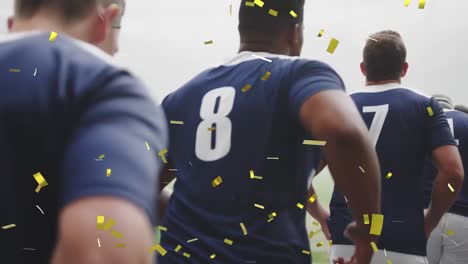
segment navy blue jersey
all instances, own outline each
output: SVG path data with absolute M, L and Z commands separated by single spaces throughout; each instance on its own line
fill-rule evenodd
M 2 189 L 0 193 L 0 226 L 13 224 L 17 226 L 0 232 L 0 258 L 2 263 L 49 263 L 57 232 L 58 214 L 63 207 L 78 199 L 90 196 L 113 196 L 125 199 L 146 211 L 149 217 L 154 218 L 157 181 L 157 174 L 161 166 L 157 152 L 167 146 L 167 127 L 162 108 L 155 105 L 140 82 L 126 71 L 112 65 L 109 57 L 96 48 L 82 42 L 59 35 L 54 42 L 49 42 L 49 33 L 23 33 L 9 35 L 0 39 L 0 161 Z M 41 174 L 48 185 L 35 192 L 38 183 L 32 175 Z M 152 150 L 147 150 L 145 140 Z
M 423 179 L 422 174 L 425 156 L 438 147 L 445 145 L 455 144 L 443 111 L 437 102 L 433 99 L 420 94 L 412 90 L 404 88 L 399 84 L 388 84 L 384 85 L 368 86 L 364 89 L 351 95 L 369 129 L 370 137 L 376 148 L 381 168 L 382 182 L 381 206 L 384 217 L 384 223 L 382 233 L 378 244 L 379 248 L 402 253 L 426 256 L 426 240 L 424 232 L 423 199 Z M 352 219 L 344 197 L 335 188 L 330 206 L 331 214 L 329 221 L 329 226 L 334 244 L 352 244 L 344 237 L 343 232 Z
M 264 53 L 242 52 L 230 63 L 203 72 L 164 100 L 163 106 L 169 120 L 182 121 L 184 125 L 171 125 L 169 155 L 177 169 L 177 181 L 163 224 L 169 230 L 162 233 L 162 245 L 170 252 L 159 259 L 160 263 L 243 263 L 251 261 L 258 263 L 310 263 L 310 255 L 304 254 L 303 250 L 310 250 L 305 225 L 305 209 L 297 208 L 298 203 L 306 205 L 308 176 L 320 159 L 319 147 L 303 146 L 304 139 L 313 139 L 302 127 L 299 121 L 299 110 L 307 98 L 327 89 L 345 89 L 342 80 L 330 67 L 320 62 Z M 272 59 L 271 63 L 251 56 L 258 55 Z M 191 255 L 190 259 L 183 257 L 184 252 Z M 179 244 L 183 249 L 174 252 Z M 215 259 L 210 259 L 211 254 L 216 254 Z M 216 186 L 220 178 L 223 182 Z M 186 242 L 198 238 L 193 242 Z M 242 229 L 241 222 L 246 230 Z
M 446 113 L 448 119 L 447 120 L 451 128 L 461 156 L 465 172 L 468 172 L 468 115 L 462 112 L 453 110 L 448 110 Z M 424 197 L 425 207 L 428 208 L 431 198 L 433 182 L 437 174 L 437 171 L 433 164 L 431 159 L 427 157 L 424 172 L 425 179 L 424 184 Z M 468 217 L 468 180 L 465 180 L 458 198 L 449 211 L 449 212 Z

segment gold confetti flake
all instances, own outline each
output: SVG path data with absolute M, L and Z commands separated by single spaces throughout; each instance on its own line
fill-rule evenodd
M 225 238 L 224 240 L 224 244 L 225 243 L 229 245 L 233 245 L 233 241 L 229 239 Z
M 100 239 L 98 238 L 97 237 L 98 247 L 101 247 Z
M 145 145 L 148 151 L 150 150 L 150 147 L 147 141 L 145 141 Z
M 212 254 L 210 257 L 210 259 L 212 259 L 216 258 L 216 254 Z
M 313 194 L 309 199 L 308 201 L 311 203 L 314 203 L 317 199 L 318 198 L 317 194 Z
M 271 9 L 269 9 L 269 14 L 276 17 L 278 15 L 278 11 Z
M 167 227 L 162 226 L 158 226 L 158 229 L 162 231 L 166 231 L 167 233 Z
M 263 7 L 264 3 L 263 1 L 259 0 L 254 0 L 254 4 L 258 5 L 259 7 Z
M 99 156 L 98 159 L 103 160 L 105 158 L 105 154 L 103 154 Z
M 242 92 L 246 92 L 252 88 L 253 87 L 249 84 L 246 84 L 241 90 Z
M 1 227 L 1 228 L 5 230 L 10 229 L 16 227 L 16 224 L 8 224 L 10 225 L 5 225 Z
M 269 218 L 267 221 L 268 223 L 274 220 L 274 218 Z
M 302 250 L 302 253 L 308 255 L 312 254 L 309 252 L 311 251 L 306 250 Z
M 119 243 L 115 245 L 117 246 L 115 247 L 120 248 L 125 248 L 126 244 L 122 243 Z
M 317 231 L 313 232 L 315 231 L 310 231 L 308 237 L 310 239 L 312 239 L 315 235 L 315 234 L 319 232 L 320 231 Z
M 199 238 L 194 238 L 186 241 L 188 242 L 186 243 L 191 243 L 199 240 L 197 239 Z
M 271 72 L 267 71 L 261 79 L 263 81 L 264 81 L 268 80 L 271 75 Z
M 172 120 L 171 119 L 170 124 L 177 125 L 184 125 L 184 123 L 185 122 L 176 120 Z
M 240 223 L 240 225 L 244 235 L 247 235 L 248 233 L 246 228 L 244 224 L 242 223 Z
M 420 0 L 419 3 L 419 9 L 424 9 L 425 8 L 426 0 Z
M 370 230 L 370 234 L 380 236 L 380 233 L 381 235 L 384 219 L 384 215 L 380 214 L 372 214 L 372 221 Z
M 20 69 L 12 68 L 8 70 L 10 71 L 8 72 L 18 73 L 22 71 Z
M 112 172 L 110 168 L 109 167 L 106 171 L 106 176 L 109 177 L 111 176 L 111 172 Z
M 339 45 L 339 41 L 337 39 L 333 38 L 331 38 L 329 45 L 327 49 L 327 53 L 328 52 L 331 54 L 333 54 L 338 46 Z
M 253 2 L 246 1 L 245 4 L 245 6 L 254 7 L 255 5 L 255 3 Z
M 37 72 L 37 68 L 35 68 L 35 70 L 33 74 L 34 78 L 36 76 Z
M 387 264 L 393 264 L 393 262 L 389 259 L 387 259 Z
M 165 249 L 158 243 L 158 244 L 153 245 L 149 250 L 150 253 L 156 251 L 162 256 L 165 256 L 167 254 L 167 250 Z
M 96 230 L 102 230 L 104 229 L 104 225 L 105 217 L 103 216 L 97 216 L 97 219 Z
M 386 177 L 386 179 L 390 179 L 393 175 L 392 172 L 389 172 Z
M 365 171 L 360 165 L 359 168 L 363 174 L 364 172 L 365 174 Z
M 428 113 L 430 117 L 434 115 L 433 110 L 430 106 L 426 108 Z
M 205 41 L 204 44 L 207 45 L 213 44 L 213 40 L 207 40 L 209 41 Z
M 123 234 L 117 231 L 113 230 L 111 231 L 111 235 L 118 239 L 121 239 L 123 236 Z
M 304 140 L 303 143 L 305 145 L 323 146 L 327 145 L 326 144 L 326 141 L 309 140 Z
M 267 160 L 279 160 L 279 157 L 267 157 Z
M 115 220 L 113 218 L 109 218 L 105 223 L 104 226 L 104 230 L 106 230 L 106 231 L 112 228 L 115 224 Z
M 318 34 L 317 37 L 319 37 L 319 38 L 323 36 L 325 31 L 324 29 L 321 29 Z
M 261 176 L 257 176 L 255 175 L 253 170 L 250 170 L 250 178 L 253 179 L 261 180 L 264 178 Z
M 176 252 L 181 251 L 179 250 L 183 247 L 181 245 L 177 245 L 174 251 Z
M 166 160 L 165 154 L 169 153 L 168 152 L 168 150 L 166 149 L 161 150 L 158 154 L 158 157 L 159 155 L 165 165 L 167 162 L 168 164 L 167 158 Z
M 333 241 L 332 240 L 328 240 L 328 246 L 331 247 L 333 243 Z
M 318 247 L 322 247 L 324 243 L 323 242 L 319 242 L 315 245 Z
M 219 176 L 213 180 L 212 181 L 212 187 L 215 188 L 219 186 L 223 181 L 223 180 L 221 176 Z
M 407 7 L 410 5 L 411 0 L 405 0 L 404 6 Z
M 183 254 L 184 257 L 189 258 L 190 258 L 190 254 L 189 254 L 185 252 Z
M 449 229 L 447 229 L 447 235 L 452 236 L 456 235 L 455 234 L 455 232 L 453 230 Z
M 58 35 L 56 32 L 52 31 L 50 35 L 49 40 L 50 42 L 54 42 L 56 38 Z
M 315 220 L 311 223 L 315 226 L 319 226 L 320 224 L 316 221 Z
M 277 216 L 276 212 L 274 212 L 270 214 L 269 213 L 268 218 L 273 218 Z
M 300 203 L 297 203 L 296 205 L 299 209 L 303 209 L 304 207 L 304 205 Z
M 367 214 L 363 214 L 364 224 L 366 225 L 370 224 L 369 215 Z
M 375 242 L 370 242 L 372 248 L 375 253 L 378 252 L 378 248 Z
M 455 191 L 451 184 L 449 182 L 448 184 L 448 188 L 449 188 L 451 192 L 455 192 Z
M 210 131 L 211 132 L 216 130 L 216 127 L 211 127 L 207 129 L 209 130 L 207 131 Z
M 254 206 L 260 209 L 264 209 L 264 206 L 256 203 L 255 202 Z
M 47 181 L 45 179 L 40 172 L 37 173 L 33 175 L 33 176 L 36 181 L 38 184 L 38 185 L 35 190 L 36 193 L 39 193 L 41 189 L 42 188 L 48 185 Z
M 295 13 L 297 12 L 295 12 L 292 10 L 291 9 L 290 14 L 291 16 L 295 18 L 296 18 L 299 16 Z

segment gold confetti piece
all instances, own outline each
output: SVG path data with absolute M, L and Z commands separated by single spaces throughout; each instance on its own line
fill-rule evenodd
M 118 239 L 121 239 L 123 236 L 123 234 L 117 231 L 113 230 L 111 231 L 111 235 Z
M 189 258 L 190 258 L 190 254 L 189 254 L 185 252 L 183 254 L 184 257 Z
M 262 176 L 258 176 L 254 175 L 254 171 L 252 170 L 250 170 L 250 178 L 252 179 L 256 179 L 260 180 L 264 178 Z
M 119 243 L 115 245 L 117 246 L 115 247 L 120 248 L 124 248 L 126 245 L 122 243 Z
M 325 30 L 323 29 L 321 29 L 318 34 L 317 37 L 319 37 L 319 38 L 323 36 Z
M 207 131 L 211 131 L 209 132 L 214 131 L 216 130 L 216 127 L 211 127 L 207 129 L 209 130 Z
M 267 160 L 279 160 L 279 157 L 267 157 Z
M 250 2 L 246 1 L 245 4 L 245 6 L 254 7 L 255 5 L 255 3 L 254 2 Z
M 216 258 L 216 254 L 212 254 L 210 257 L 210 259 L 212 259 Z
M 271 9 L 269 10 L 269 14 L 276 17 L 278 15 L 278 11 Z
M 449 182 L 448 184 L 448 188 L 449 188 L 451 192 L 455 192 L 455 191 L 451 184 Z
M 308 255 L 310 255 L 310 251 L 306 250 L 302 250 L 302 253 Z
M 8 70 L 10 71 L 8 72 L 11 72 L 18 73 L 22 71 L 20 69 L 12 68 Z
M 419 9 L 424 9 L 425 7 L 425 5 L 426 1 L 424 0 L 420 0 L 419 3 Z
M 310 239 L 312 239 L 317 232 L 311 231 L 310 230 L 308 237 Z
M 264 81 L 268 80 L 271 75 L 271 72 L 267 71 L 261 79 L 263 81 Z
M 156 251 L 162 256 L 165 256 L 167 254 L 167 250 L 165 249 L 158 243 L 158 244 L 153 245 L 149 250 L 150 253 Z
M 291 9 L 290 13 L 292 17 L 296 18 L 299 16 L 292 10 Z
M 104 229 L 104 225 L 105 217 L 103 216 L 97 216 L 97 221 L 96 230 L 102 230 Z
M 102 159 L 101 160 L 105 158 L 105 154 L 103 154 L 99 156 L 98 159 Z
M 365 171 L 360 165 L 359 168 L 363 174 L 364 172 L 365 174 Z
M 449 229 L 447 229 L 447 235 L 452 236 L 456 235 L 455 234 L 455 232 L 453 230 Z
M 273 218 L 277 216 L 276 212 L 274 212 L 268 215 L 269 218 Z
M 2 226 L 1 228 L 5 230 L 10 229 L 16 227 L 16 224 L 10 224 L 8 225 Z
M 98 247 L 101 247 L 100 239 L 98 238 L 97 237 Z
M 331 247 L 333 242 L 332 240 L 328 240 L 328 246 Z
M 241 90 L 242 92 L 246 92 L 252 88 L 253 87 L 249 84 L 246 84 Z
M 147 141 L 145 141 L 145 145 L 148 151 L 150 150 L 150 147 Z
M 375 253 L 379 251 L 378 250 L 376 243 L 375 245 L 375 242 L 370 242 L 372 248 Z
M 304 205 L 300 203 L 296 203 L 298 204 L 296 205 L 298 208 L 303 209 L 304 207 Z
M 183 247 L 181 245 L 177 245 L 174 251 L 176 252 L 181 251 L 179 250 Z
M 274 220 L 274 218 L 269 218 L 267 221 L 268 223 Z
M 429 115 L 429 116 L 433 116 L 434 115 L 433 111 L 431 107 L 427 107 L 427 111 Z
M 165 165 L 167 162 L 168 164 L 167 158 L 166 160 L 165 154 L 169 151 L 166 149 L 161 150 L 158 154 L 158 157 L 159 155 Z
M 390 179 L 393 175 L 392 172 L 389 172 L 386 177 L 386 179 Z
M 35 206 L 39 209 L 37 210 L 40 210 L 41 213 L 44 214 L 43 210 L 37 205 Z
M 56 32 L 52 31 L 50 35 L 49 40 L 50 42 L 54 42 L 56 38 L 58 35 Z
M 316 221 L 314 220 L 312 223 L 313 225 L 317 226 L 321 225 Z
M 389 259 L 387 259 L 387 264 L 393 264 L 393 262 Z
M 185 122 L 176 120 L 172 120 L 171 119 L 170 124 L 177 125 L 184 125 L 184 123 Z
M 191 243 L 197 241 L 198 239 L 199 238 L 194 238 L 186 241 L 188 242 L 186 243 Z
M 229 245 L 233 245 L 233 241 L 229 239 L 225 238 L 224 240 L 224 244 L 225 243 Z
M 223 181 L 221 176 L 219 176 L 213 180 L 212 181 L 212 187 L 215 188 L 220 185 Z
M 318 195 L 317 197 L 317 194 L 313 194 L 309 199 L 308 201 L 311 203 L 314 203 L 317 199 Z
M 209 41 L 205 41 L 204 44 L 206 45 L 213 44 L 213 40 L 207 40 Z
M 259 0 L 254 0 L 254 4 L 258 5 L 259 7 L 263 7 L 264 3 L 263 1 Z
M 111 172 L 112 172 L 110 168 L 109 167 L 106 171 L 106 176 L 109 177 L 111 176 Z
M 244 235 L 247 235 L 248 233 L 246 228 L 244 224 L 242 223 L 240 223 L 240 225 Z
M 42 188 L 48 185 L 47 181 L 45 179 L 40 172 L 37 173 L 33 175 L 33 176 L 36 181 L 38 184 L 38 185 L 35 190 L 36 193 L 39 193 L 41 189 Z
M 105 222 L 104 226 L 104 230 L 106 230 L 106 231 L 113 227 L 115 223 L 115 220 L 111 218 L 110 218 Z
M 254 206 L 260 209 L 264 209 L 264 206 L 259 204 L 256 204 L 255 202 Z
M 323 246 L 323 242 L 319 242 L 315 245 L 318 247 L 322 247 Z
M 379 236 L 381 234 L 384 220 L 384 215 L 380 214 L 372 214 L 372 221 L 370 230 L 370 234 Z
M 363 214 L 364 224 L 366 225 L 370 224 L 369 217 L 369 215 L 367 214 Z
M 339 45 L 339 41 L 337 39 L 333 38 L 331 38 L 329 45 L 327 49 L 327 53 L 328 52 L 331 54 L 333 54 L 338 46 Z
M 410 5 L 411 0 L 405 0 L 404 6 L 407 7 Z
M 310 140 L 304 140 L 303 143 L 305 145 L 323 146 L 327 145 L 326 144 L 326 141 L 322 141 Z
M 33 75 L 35 77 L 37 73 L 37 69 L 36 67 Z
M 162 231 L 166 231 L 167 233 L 167 227 L 162 226 L 158 226 L 158 229 Z
M 178 170 L 173 168 L 171 169 L 167 169 L 170 171 L 178 171 Z

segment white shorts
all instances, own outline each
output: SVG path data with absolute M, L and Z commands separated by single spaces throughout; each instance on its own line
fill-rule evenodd
M 386 251 L 386 257 L 384 250 L 380 250 L 374 254 L 371 263 L 372 264 L 380 264 L 391 263 L 387 261 L 390 260 L 394 264 L 427 264 L 425 257 L 421 256 L 398 253 L 390 251 Z M 354 252 L 354 246 L 350 245 L 332 245 L 331 249 L 330 260 L 330 264 L 334 264 L 333 259 L 344 256 L 345 260 L 351 258 Z
M 441 220 L 438 225 L 431 234 L 427 246 L 427 257 L 430 264 L 468 264 L 468 217 L 461 216 L 456 214 L 446 213 Z M 448 229 L 449 230 L 453 231 L 454 235 L 449 235 Z

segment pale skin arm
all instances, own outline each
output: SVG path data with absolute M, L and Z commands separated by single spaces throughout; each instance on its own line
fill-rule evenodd
M 71 203 L 61 210 L 59 217 L 57 244 L 53 254 L 51 264 L 100 264 L 104 263 L 123 264 L 131 263 L 140 264 L 154 264 L 154 258 L 152 253 L 148 252 L 152 245 L 152 235 L 153 233 L 150 221 L 143 210 L 128 201 L 112 197 L 96 196 L 80 199 Z M 104 215 L 106 219 L 113 218 L 116 223 L 111 229 L 123 234 L 122 239 L 117 239 L 111 235 L 111 230 L 107 231 L 96 230 L 96 221 L 98 215 Z M 119 243 L 123 243 L 126 246 L 120 249 L 115 246 Z M 98 236 L 101 244 L 100 248 L 98 244 Z
M 314 203 L 308 203 L 307 208 L 308 213 L 315 219 L 320 223 L 322 230 L 323 233 L 327 239 L 328 240 L 332 239 L 331 238 L 327 223 L 327 219 L 329 218 L 330 214 L 329 210 L 322 206 L 318 198 L 317 199 Z M 308 197 L 312 196 L 316 193 L 314 187 L 311 185 L 309 188 L 308 193 Z

